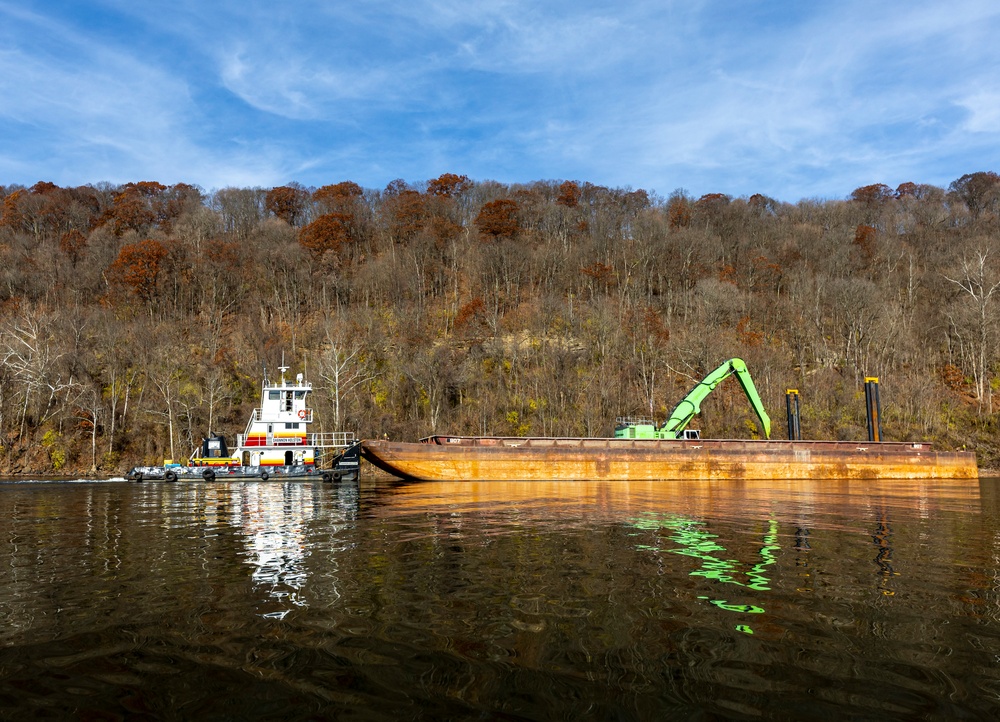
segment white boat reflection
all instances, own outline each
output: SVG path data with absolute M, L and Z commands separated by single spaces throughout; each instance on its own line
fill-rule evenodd
M 241 531 L 247 551 L 245 562 L 252 567 L 251 578 L 255 587 L 264 593 L 260 607 L 262 617 L 282 620 L 295 609 L 310 606 L 318 595 L 326 606 L 340 597 L 335 571 L 336 563 L 324 539 L 321 544 L 322 589 L 309 590 L 310 577 L 316 573 L 307 563 L 320 539 L 310 539 L 310 529 L 323 517 L 328 523 L 323 528 L 336 529 L 338 524 L 356 516 L 356 486 L 354 500 L 341 498 L 346 494 L 350 497 L 351 489 L 288 482 L 283 484 L 263 483 L 248 483 L 240 488 L 238 504 L 233 505 L 232 525 Z M 331 506 L 331 490 L 336 498 Z

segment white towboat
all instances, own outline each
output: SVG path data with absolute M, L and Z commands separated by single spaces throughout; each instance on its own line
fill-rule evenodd
M 263 382 L 260 407 L 254 410 L 243 434 L 237 434 L 233 448 L 229 449 L 223 436 L 210 434 L 193 452 L 185 465 L 168 461 L 162 466 L 135 467 L 125 477 L 131 481 L 160 480 L 171 482 L 180 480 L 205 481 L 244 479 L 274 480 L 297 479 L 314 479 L 326 482 L 358 480 L 360 464 L 360 443 L 352 432 L 310 433 L 309 426 L 314 422 L 313 409 L 307 406 L 307 398 L 313 387 L 299 373 L 294 384 L 285 381 L 285 372 L 288 367 L 282 366 L 280 382 L 271 384 L 266 377 Z

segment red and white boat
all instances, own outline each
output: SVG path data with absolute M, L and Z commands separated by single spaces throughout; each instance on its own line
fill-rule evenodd
M 284 375 L 289 367 L 282 366 L 280 382 L 270 383 L 266 377 L 263 381 L 260 406 L 254 409 L 244 433 L 236 435 L 233 447 L 229 448 L 223 435 L 210 434 L 191 455 L 186 465 L 165 461 L 163 466 L 133 468 L 125 477 L 130 481 L 161 480 L 171 482 L 181 480 L 204 480 L 257 479 L 261 480 L 316 479 L 329 482 L 357 480 L 360 466 L 360 445 L 353 432 L 315 433 L 309 430 L 314 421 L 313 409 L 307 404 L 313 386 L 299 373 L 293 383 L 287 382 Z

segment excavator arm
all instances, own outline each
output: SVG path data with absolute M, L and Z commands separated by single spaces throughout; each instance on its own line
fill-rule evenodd
M 766 438 L 770 438 L 770 419 L 766 412 L 744 361 L 738 358 L 734 358 L 725 362 L 707 376 L 679 402 L 663 425 L 658 429 L 656 435 L 661 438 L 679 438 L 692 419 L 700 410 L 700 404 L 722 381 L 734 374 L 761 422 Z

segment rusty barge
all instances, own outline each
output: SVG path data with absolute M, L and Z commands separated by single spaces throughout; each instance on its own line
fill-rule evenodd
M 404 479 L 427 481 L 561 481 L 584 480 L 645 481 L 694 480 L 809 480 L 832 479 L 882 480 L 934 479 L 979 479 L 975 453 L 960 451 L 935 451 L 928 442 L 882 442 L 877 377 L 865 378 L 869 431 L 869 441 L 802 441 L 798 415 L 798 391 L 790 388 L 786 394 L 789 441 L 770 440 L 771 422 L 743 359 L 731 358 L 707 375 L 677 405 L 662 425 L 647 419 L 618 418 L 613 438 L 591 438 L 431 436 L 414 443 L 363 441 L 361 455 L 376 467 Z M 759 420 L 765 440 L 701 439 L 699 430 L 687 428 L 704 400 L 721 382 L 735 376 Z
M 532 481 L 606 480 L 639 481 L 762 479 L 814 480 L 827 479 L 979 479 L 975 453 L 962 451 L 937 451 L 927 442 L 800 441 L 701 439 L 475 437 L 435 435 L 416 442 L 362 441 L 362 456 L 376 467 L 402 479 L 426 481 Z

